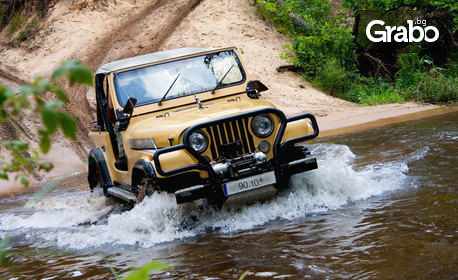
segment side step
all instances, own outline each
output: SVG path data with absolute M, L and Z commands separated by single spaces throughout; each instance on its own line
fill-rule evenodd
M 137 199 L 135 195 L 133 193 L 123 189 L 114 186 L 107 189 L 107 193 L 112 196 L 120 199 L 128 203 L 137 203 Z

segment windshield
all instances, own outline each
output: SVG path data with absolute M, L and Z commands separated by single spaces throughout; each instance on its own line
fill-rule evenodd
M 233 51 L 220 51 L 222 52 L 213 53 L 155 65 L 145 67 L 126 71 L 116 74 L 114 80 L 119 103 L 123 108 L 129 97 L 133 97 L 137 99 L 137 106 L 157 102 L 159 102 L 172 84 L 173 85 L 165 100 L 194 94 L 212 90 L 221 82 L 221 87 L 237 84 L 244 81 L 245 75 L 239 60 Z M 173 82 L 179 76 L 174 85 Z

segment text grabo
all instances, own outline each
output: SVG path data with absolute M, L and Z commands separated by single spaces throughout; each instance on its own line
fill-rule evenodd
M 372 35 L 371 28 L 376 25 L 384 26 L 385 22 L 381 20 L 374 20 L 369 23 L 366 28 L 366 35 L 370 41 L 375 42 L 392 42 L 392 35 L 394 31 L 394 36 L 393 40 L 396 42 L 419 42 L 423 40 L 427 42 L 432 42 L 436 41 L 439 37 L 439 31 L 436 27 L 432 26 L 426 26 L 426 20 L 417 19 L 414 26 L 414 22 L 411 20 L 407 20 L 408 28 L 404 26 L 385 26 L 385 27 L 385 31 L 374 31 Z M 428 31 L 434 32 L 434 36 L 428 38 Z M 418 25 L 422 23 L 423 27 Z

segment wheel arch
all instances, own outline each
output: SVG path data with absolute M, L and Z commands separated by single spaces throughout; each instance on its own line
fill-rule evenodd
M 113 185 L 104 154 L 100 149 L 96 148 L 90 151 L 88 157 L 88 178 L 89 186 L 92 190 L 100 182 L 103 188 L 105 189 L 109 187 L 114 186 Z
M 143 178 L 157 178 L 157 176 L 153 166 L 151 162 L 148 162 L 143 159 L 139 159 L 134 165 L 132 171 L 132 186 L 138 185 L 142 181 L 139 181 Z

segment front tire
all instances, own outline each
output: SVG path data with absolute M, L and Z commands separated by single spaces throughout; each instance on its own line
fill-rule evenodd
M 137 196 L 137 200 L 138 202 L 142 202 L 146 196 L 150 197 L 155 191 L 153 187 L 152 186 L 152 182 L 146 178 L 139 178 L 131 187 L 131 192 L 135 194 Z
M 306 147 L 302 146 L 289 146 L 291 147 L 286 147 L 282 149 L 280 157 L 280 165 L 286 164 L 290 162 L 308 157 L 312 156 L 310 152 Z M 279 183 L 278 181 L 275 186 L 277 190 L 282 191 L 288 188 L 290 184 L 290 181 L 291 175 L 287 174 L 281 174 L 281 178 Z

